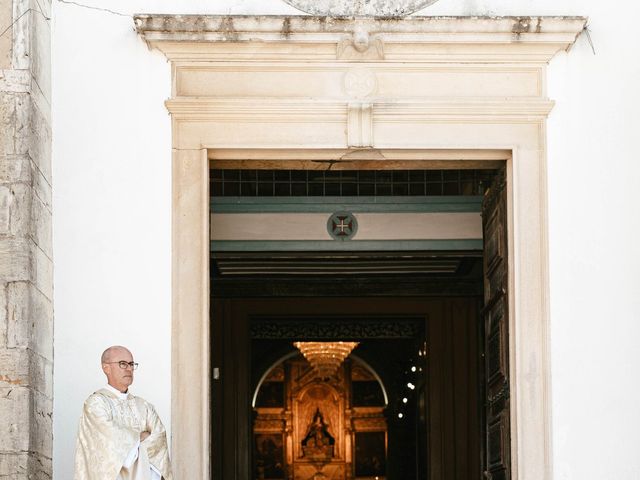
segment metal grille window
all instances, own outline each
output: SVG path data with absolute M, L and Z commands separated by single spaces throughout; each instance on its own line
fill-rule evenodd
M 482 195 L 494 173 L 493 170 L 355 170 L 241 170 L 211 169 L 210 174 L 210 192 L 212 196 L 271 197 L 346 196 L 350 197 L 369 196 L 441 196 Z

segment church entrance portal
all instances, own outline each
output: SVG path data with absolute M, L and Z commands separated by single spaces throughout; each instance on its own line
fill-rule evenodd
M 220 442 L 212 446 L 212 392 L 217 388 L 215 351 L 211 351 L 211 320 L 209 254 L 224 251 L 209 237 L 225 229 L 210 228 L 208 176 L 211 161 L 218 168 L 298 168 L 338 170 L 348 162 L 351 168 L 497 168 L 496 162 L 506 163 L 507 204 L 490 229 L 500 242 L 485 236 L 485 251 L 494 252 L 487 271 L 484 316 L 488 391 L 485 408 L 489 447 L 484 450 L 488 478 L 550 478 L 553 472 L 551 442 L 547 219 L 546 119 L 553 106 L 546 89 L 546 66 L 556 53 L 569 50 L 588 20 L 580 17 L 472 17 L 334 18 L 307 16 L 214 16 L 136 15 L 136 29 L 150 47 L 159 49 L 171 62 L 172 94 L 166 105 L 172 120 L 172 399 L 171 430 L 174 471 L 180 478 L 210 479 Z M 363 51 L 352 47 L 365 38 L 369 46 Z M 500 346 L 509 338 L 509 354 Z M 300 231 L 312 232 L 313 221 Z M 443 246 L 436 238 L 429 247 Z M 456 242 L 458 251 L 468 242 Z M 407 241 L 399 251 L 416 243 Z M 509 270 L 505 268 L 508 244 Z M 423 226 L 429 222 L 407 222 Z M 362 224 L 358 236 L 367 230 Z
M 224 236 L 224 227 L 238 230 L 239 239 L 228 236 L 212 238 L 211 346 L 212 370 L 212 477 L 230 479 L 440 479 L 509 478 L 509 408 L 506 258 L 506 222 L 504 178 L 500 171 L 438 171 L 439 183 L 425 171 L 394 175 L 349 174 L 311 175 L 298 172 L 256 171 L 211 171 L 212 212 L 220 214 L 215 231 Z M 372 222 L 360 212 L 377 213 L 384 222 L 407 221 L 391 208 L 376 210 L 369 202 L 386 205 L 398 201 L 412 215 L 409 201 L 427 204 L 436 197 L 446 212 L 462 213 L 460 205 L 473 197 L 483 209 L 480 238 L 448 239 L 448 243 L 427 238 L 408 240 L 357 240 L 284 240 L 261 226 L 261 221 L 282 226 L 316 215 L 323 204 L 337 202 L 333 208 L 363 219 L 361 234 Z M 358 342 L 354 350 L 330 377 L 319 378 L 294 343 L 309 342 Z M 455 217 L 437 216 L 445 223 Z

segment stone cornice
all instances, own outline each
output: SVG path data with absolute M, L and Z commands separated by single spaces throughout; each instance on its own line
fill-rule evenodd
M 510 57 L 514 61 L 546 62 L 558 51 L 569 49 L 586 25 L 587 19 L 582 17 L 410 17 L 401 19 L 393 18 L 339 18 L 304 16 L 220 16 L 198 15 L 159 15 L 147 14 L 134 16 L 137 31 L 151 47 L 158 48 L 172 60 L 222 60 L 230 49 L 237 60 L 243 54 L 257 58 L 268 59 L 272 56 L 317 60 L 344 59 L 352 61 L 400 60 L 433 61 L 439 58 L 438 46 L 454 47 L 454 51 L 448 50 L 447 58 L 457 58 L 464 61 L 492 61 L 503 62 Z M 286 50 L 292 44 L 315 45 L 313 50 Z M 485 47 L 478 50 L 479 44 Z
M 203 120 L 262 122 L 270 121 L 291 122 L 317 121 L 320 117 L 325 122 L 343 122 L 347 115 L 347 106 L 344 101 L 339 100 L 318 102 L 311 100 L 277 100 L 262 98 L 258 102 L 254 99 L 185 98 L 169 99 L 165 103 L 169 111 L 176 119 Z M 459 98 L 461 99 L 421 99 L 390 102 L 383 100 L 371 99 L 374 119 L 382 121 L 408 122 L 423 121 L 430 118 L 444 119 L 462 117 L 479 121 L 493 121 L 497 118 L 506 118 L 530 122 L 540 120 L 546 117 L 554 105 L 553 101 L 539 98 L 509 99 Z

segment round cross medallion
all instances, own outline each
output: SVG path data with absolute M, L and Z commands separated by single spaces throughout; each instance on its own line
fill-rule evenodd
M 339 240 L 351 240 L 357 231 L 357 221 L 354 215 L 348 212 L 335 212 L 329 219 L 327 223 L 327 229 L 332 238 Z
M 375 92 L 377 85 L 377 80 L 375 74 L 370 70 L 362 68 L 354 68 L 346 73 L 344 77 L 344 89 L 346 94 L 356 98 L 364 98 Z

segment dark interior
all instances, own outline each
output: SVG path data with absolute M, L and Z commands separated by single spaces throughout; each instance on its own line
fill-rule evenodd
M 221 365 L 220 379 L 213 382 L 214 467 L 220 478 L 252 478 L 252 415 L 251 401 L 260 378 L 278 359 L 295 351 L 293 341 L 316 340 L 356 340 L 361 342 L 354 352 L 374 368 L 384 383 L 389 399 L 385 414 L 388 424 L 387 479 L 476 478 L 480 468 L 480 410 L 479 405 L 481 366 L 479 354 L 480 348 L 479 296 L 378 296 L 237 297 L 213 297 L 213 321 L 212 328 L 214 365 Z M 408 382 L 416 388 L 407 389 Z
M 256 413 L 251 404 L 255 396 L 259 407 L 279 408 L 287 392 L 275 382 L 260 383 L 262 378 L 283 358 L 303 359 L 292 344 L 297 341 L 360 341 L 345 365 L 360 359 L 376 371 L 389 399 L 383 413 L 388 427 L 383 479 L 401 480 L 481 479 L 484 471 L 505 472 L 504 459 L 508 457 L 508 423 L 495 422 L 486 426 L 486 403 L 487 373 L 484 360 L 487 341 L 499 346 L 487 353 L 505 363 L 507 329 L 495 330 L 507 320 L 492 313 L 506 303 L 506 292 L 484 291 L 487 267 L 482 251 L 397 251 L 334 252 L 292 251 L 211 251 L 212 432 L 213 478 L 236 479 L 267 479 L 264 468 L 256 471 L 256 447 L 253 429 Z M 216 197 L 323 196 L 484 195 L 496 171 L 488 170 L 367 172 L 363 171 L 211 170 L 212 207 Z M 373 382 L 351 382 L 350 393 L 353 403 L 379 402 L 380 395 Z M 491 397 L 503 406 L 490 411 L 508 421 L 508 384 L 504 382 L 507 363 L 498 377 L 491 370 L 490 386 L 503 381 L 507 391 Z M 375 450 L 379 438 L 364 432 L 354 435 L 356 457 L 361 454 L 358 445 L 369 445 Z M 377 479 L 366 467 L 357 467 L 350 478 Z M 504 260 L 488 272 L 496 271 L 495 279 L 505 280 Z M 275 468 L 269 480 L 292 478 Z M 489 244 L 503 260 L 507 251 L 493 242 Z M 486 294 L 493 296 L 485 310 Z M 503 433 L 487 434 L 487 427 Z

